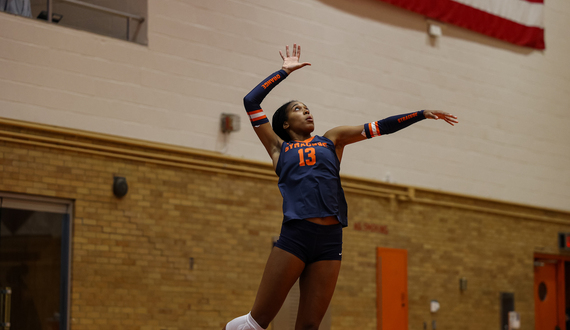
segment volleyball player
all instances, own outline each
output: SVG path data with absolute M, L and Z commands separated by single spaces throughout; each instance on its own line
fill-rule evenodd
M 311 136 L 314 129 L 314 119 L 309 109 L 304 103 L 294 100 L 283 105 L 274 113 L 271 126 L 260 104 L 271 90 L 293 72 L 311 64 L 306 62 L 300 62 L 301 47 L 294 44 L 291 54 L 287 45 L 285 55 L 280 51 L 283 61 L 282 68 L 265 79 L 244 98 L 244 105 L 256 133 L 269 155 L 279 179 L 278 183 L 283 199 L 283 221 L 280 236 L 268 259 L 253 307 L 248 314 L 232 320 L 225 326 L 224 330 L 261 330 L 267 328 L 278 312 L 292 286 L 299 278 L 300 298 L 295 330 L 318 329 L 334 293 L 342 258 L 342 229 L 347 226 L 347 207 L 340 181 L 339 171 L 345 145 L 374 137 L 392 133 L 424 119 L 441 119 L 452 125 L 457 122 L 457 117 L 442 111 L 424 110 L 386 118 L 378 121 L 356 126 L 342 126 L 331 129 L 322 136 Z

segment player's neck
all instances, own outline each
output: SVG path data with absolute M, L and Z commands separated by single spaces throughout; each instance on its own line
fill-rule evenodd
M 303 141 L 307 140 L 311 138 L 311 134 L 310 133 L 304 134 L 298 134 L 294 132 L 289 132 L 289 134 L 291 138 L 291 140 L 298 141 Z

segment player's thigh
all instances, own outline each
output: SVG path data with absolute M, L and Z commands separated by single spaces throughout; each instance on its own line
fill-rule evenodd
M 274 247 L 268 259 L 263 275 L 251 313 L 252 317 L 257 321 L 260 326 L 266 328 L 276 315 L 281 307 L 286 298 L 288 293 L 303 271 L 305 264 L 297 257 L 290 253 L 278 248 Z
M 325 314 L 334 293 L 341 265 L 341 260 L 323 260 L 307 265 L 304 270 L 300 278 L 300 295 L 299 308 L 295 330 L 317 329 L 321 321 Z

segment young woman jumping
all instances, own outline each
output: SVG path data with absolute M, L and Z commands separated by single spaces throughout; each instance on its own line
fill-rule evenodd
M 280 236 L 268 259 L 253 307 L 248 314 L 232 320 L 225 326 L 224 330 L 262 330 L 267 328 L 278 312 L 292 286 L 299 278 L 300 298 L 295 330 L 318 329 L 333 296 L 341 264 L 342 252 L 342 229 L 347 226 L 347 208 L 339 173 L 344 147 L 349 144 L 382 135 L 393 133 L 423 119 L 440 119 L 452 125 L 457 122 L 457 117 L 442 111 L 434 110 L 425 110 L 389 117 L 378 121 L 356 126 L 341 126 L 331 129 L 321 136 L 311 136 L 314 129 L 314 120 L 309 109 L 304 103 L 294 100 L 283 105 L 274 113 L 271 126 L 260 105 L 263 100 L 272 89 L 294 71 L 311 64 L 306 62 L 300 62 L 301 47 L 294 43 L 291 55 L 287 45 L 285 53 L 279 52 L 283 60 L 282 68 L 261 82 L 244 99 L 244 105 L 256 133 L 272 160 L 274 169 L 279 178 L 278 185 L 283 198 L 283 221 Z

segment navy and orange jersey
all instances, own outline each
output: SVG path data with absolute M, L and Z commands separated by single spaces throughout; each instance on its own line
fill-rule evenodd
M 257 126 L 269 122 L 261 107 L 261 104 L 263 100 L 273 88 L 287 77 L 287 73 L 283 70 L 279 70 L 269 76 L 260 83 L 243 98 L 244 106 L 247 112 L 253 126 Z
M 278 162 L 276 168 L 276 172 L 279 177 L 279 186 L 283 199 L 283 206 L 284 222 L 291 220 L 333 216 L 337 218 L 343 227 L 347 227 L 347 205 L 340 179 L 340 164 L 333 142 L 327 138 L 320 136 L 314 136 L 306 141 L 297 141 L 283 142 Z
M 368 138 L 376 137 L 382 135 L 390 134 L 407 127 L 414 123 L 425 119 L 424 111 L 422 110 L 416 112 L 405 114 L 393 116 L 380 120 L 376 122 L 372 122 L 364 125 L 364 129 L 363 134 Z

